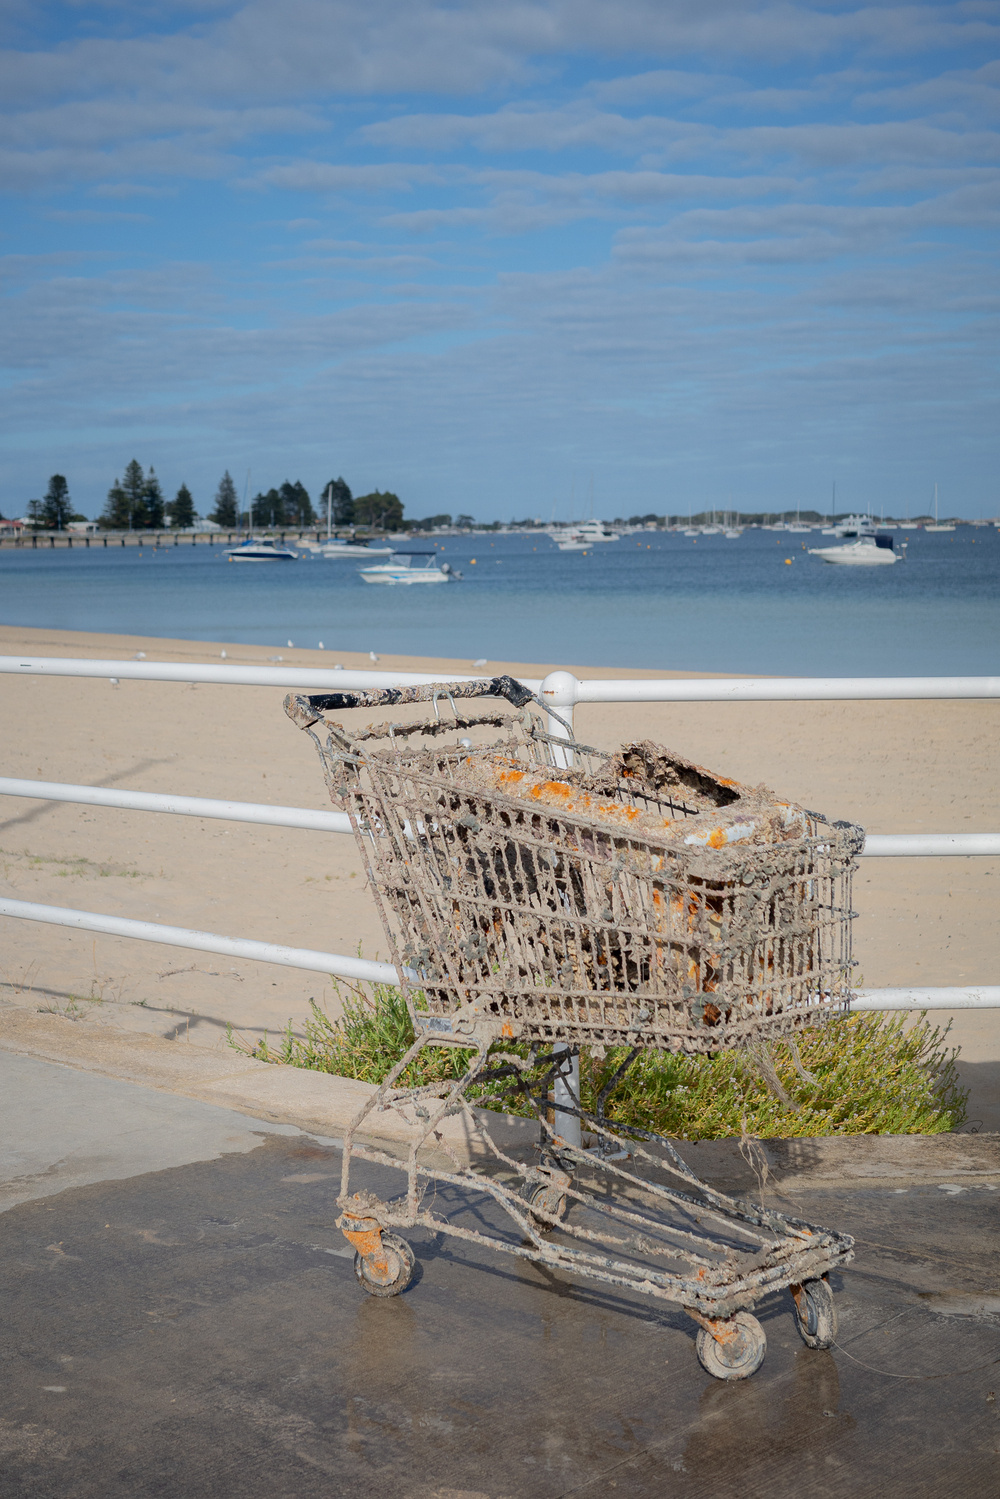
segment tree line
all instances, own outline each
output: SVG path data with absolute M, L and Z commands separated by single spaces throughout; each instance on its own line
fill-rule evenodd
M 377 492 L 355 498 L 342 476 L 325 485 L 317 512 L 306 487 L 298 480 L 255 494 L 245 508 L 241 505 L 234 480 L 227 469 L 219 483 L 213 505 L 206 518 L 226 530 L 254 526 L 276 529 L 312 527 L 325 521 L 327 489 L 331 491 L 331 521 L 337 528 L 348 526 L 394 530 L 403 527 L 403 504 L 393 492 Z M 104 528 L 119 530 L 160 529 L 167 524 L 176 529 L 192 527 L 198 519 L 193 498 L 186 484 L 182 484 L 173 501 L 165 501 L 153 467 L 145 475 L 140 464 L 134 458 L 108 492 L 107 503 L 98 523 Z
M 425 529 L 451 525 L 451 515 L 442 514 L 405 522 L 403 503 L 395 492 L 378 490 L 355 497 L 342 475 L 329 481 L 318 497 L 315 507 L 305 486 L 298 480 L 255 494 L 249 504 L 241 505 L 234 480 L 227 470 L 221 479 L 206 519 L 225 529 L 236 530 L 251 525 L 269 529 L 304 528 L 325 525 L 328 511 L 333 528 L 356 528 L 386 531 Z M 145 472 L 137 459 L 132 459 L 108 491 L 105 506 L 97 522 L 102 529 L 120 531 L 183 529 L 195 526 L 200 518 L 188 486 L 182 483 L 173 499 L 166 499 L 153 466 Z M 73 508 L 66 477 L 57 473 L 51 477 L 45 497 L 29 501 L 26 518 L 33 529 L 63 530 L 71 523 L 87 520 Z M 456 518 L 459 526 L 474 524 L 470 515 Z

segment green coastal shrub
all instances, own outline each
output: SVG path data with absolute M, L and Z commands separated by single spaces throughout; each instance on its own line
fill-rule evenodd
M 846 1134 L 931 1134 L 952 1131 L 965 1122 L 968 1093 L 959 1084 L 955 1062 L 958 1051 L 947 1046 L 947 1034 L 922 1019 L 907 1026 L 901 1014 L 847 1016 L 797 1036 L 797 1053 L 788 1043 L 772 1042 L 762 1059 L 752 1052 L 730 1051 L 706 1059 L 653 1051 L 640 1054 L 606 1104 L 607 1119 L 678 1139 L 710 1139 L 751 1135 L 760 1138 Z M 314 1000 L 302 1036 L 289 1027 L 273 1044 L 266 1035 L 250 1049 L 231 1036 L 234 1046 L 263 1061 L 332 1073 L 372 1083 L 381 1083 L 415 1038 L 412 1023 L 400 990 L 377 985 L 370 997 L 358 991 L 342 997 L 342 1014 L 333 1021 Z M 472 1053 L 449 1047 L 425 1047 L 398 1080 L 403 1087 L 462 1077 Z M 581 1053 L 581 1093 L 584 1108 L 593 1112 L 601 1090 L 628 1053 L 611 1047 L 601 1059 L 584 1047 Z M 470 1094 L 478 1105 L 518 1113 L 531 1112 L 519 1099 L 481 1088 Z M 527 1046 L 503 1042 L 500 1049 L 527 1054 Z

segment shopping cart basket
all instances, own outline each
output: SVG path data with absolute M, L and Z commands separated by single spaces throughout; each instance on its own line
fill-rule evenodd
M 703 1055 L 789 1035 L 845 1010 L 850 996 L 851 879 L 863 832 L 719 777 L 647 741 L 604 753 L 547 729 L 555 714 L 512 677 L 483 681 L 286 698 L 286 712 L 317 744 L 331 797 L 348 809 L 414 1027 L 415 1041 L 352 1122 L 345 1139 L 338 1225 L 355 1248 L 356 1277 L 372 1296 L 396 1295 L 408 1285 L 416 1262 L 398 1228 L 423 1227 L 680 1305 L 699 1325 L 696 1348 L 705 1370 L 722 1380 L 748 1377 L 763 1361 L 766 1336 L 750 1309 L 772 1291 L 791 1289 L 799 1331 L 809 1347 L 830 1347 L 837 1325 L 828 1272 L 853 1258 L 852 1239 L 719 1192 L 700 1181 L 667 1139 L 606 1119 L 608 1097 L 637 1056 L 651 1048 Z M 470 1096 L 515 1099 L 539 1120 L 541 1147 L 528 1164 L 498 1146 L 484 1110 L 473 1112 Z M 444 1186 L 485 1191 L 513 1224 L 507 1236 L 452 1222 L 436 1209 Z M 582 1110 L 571 1061 L 582 1046 L 629 1048 L 591 1114 Z M 429 1045 L 465 1048 L 470 1059 L 461 1076 L 415 1088 L 396 1085 L 420 1050 Z M 374 1110 L 395 1110 L 411 1128 L 405 1161 L 356 1139 Z M 350 1187 L 354 1157 L 405 1170 L 407 1193 L 389 1202 Z M 324 716 L 330 711 L 432 703 L 435 716 L 348 730 Z M 448 1145 L 443 1124 L 460 1114 L 489 1170 L 467 1163 Z M 498 700 L 492 711 L 469 704 L 484 697 Z M 548 1095 L 561 1084 L 558 1113 Z

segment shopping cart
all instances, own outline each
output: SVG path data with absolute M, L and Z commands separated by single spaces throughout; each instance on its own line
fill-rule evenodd
M 345 1139 L 338 1225 L 354 1247 L 357 1279 L 374 1296 L 395 1296 L 409 1284 L 416 1263 L 410 1245 L 394 1230 L 418 1226 L 681 1306 L 698 1325 L 697 1354 L 706 1371 L 721 1379 L 743 1379 L 759 1368 L 766 1350 L 765 1332 L 750 1310 L 773 1291 L 791 1289 L 799 1333 L 813 1349 L 831 1346 L 837 1322 L 828 1273 L 853 1259 L 853 1239 L 711 1189 L 687 1166 L 670 1140 L 607 1120 L 608 1100 L 634 1060 L 650 1048 L 696 1055 L 764 1044 L 845 1011 L 851 991 L 851 879 L 863 832 L 719 777 L 647 741 L 609 754 L 577 743 L 541 700 L 509 676 L 485 681 L 286 698 L 286 712 L 317 744 L 331 797 L 348 809 L 414 1028 L 414 1042 L 352 1122 Z M 492 1116 L 473 1102 L 515 1100 L 540 1126 L 540 1145 L 527 1162 L 496 1142 Z M 628 1048 L 590 1113 L 582 1108 L 572 1064 L 581 1046 Z M 511 1224 L 510 1232 L 453 1221 L 437 1209 L 449 1187 L 485 1193 Z M 425 1046 L 463 1048 L 468 1062 L 445 1080 L 417 1087 L 399 1084 L 407 1068 Z M 405 1171 L 406 1194 L 388 1201 L 350 1187 L 355 1157 Z M 431 703 L 434 715 L 349 730 L 324 716 L 331 711 Z M 389 1109 L 409 1130 L 405 1160 L 359 1140 L 372 1113 Z M 465 1158 L 449 1144 L 445 1120 L 460 1115 L 480 1156 Z

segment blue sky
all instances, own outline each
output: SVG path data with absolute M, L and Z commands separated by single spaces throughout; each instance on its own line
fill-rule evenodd
M 314 494 L 330 475 L 343 474 L 356 492 L 393 488 L 411 515 L 466 511 L 481 518 L 586 513 L 592 483 L 597 514 L 828 506 L 835 479 L 839 506 L 924 511 L 938 482 L 943 514 L 1000 513 L 997 437 L 1000 3 L 808 4 L 787 0 L 272 0 L 49 4 L 14 0 L 3 7 L 0 65 L 4 409 L 0 512 L 15 515 L 60 470 L 80 510 L 94 515 L 130 457 L 155 466 L 168 495 L 186 481 L 204 513 L 224 468 L 256 490 L 299 477 Z

